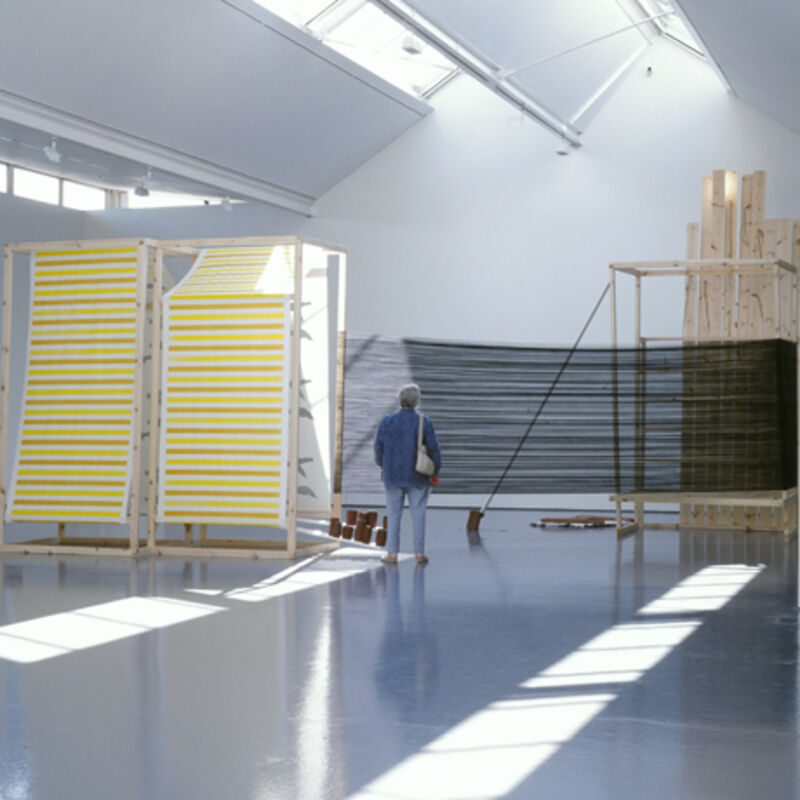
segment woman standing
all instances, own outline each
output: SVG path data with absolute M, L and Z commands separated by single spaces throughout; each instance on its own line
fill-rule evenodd
M 386 491 L 386 504 L 388 520 L 387 541 L 387 555 L 382 559 L 386 563 L 396 563 L 399 546 L 400 523 L 406 496 L 408 497 L 413 529 L 416 559 L 421 565 L 428 562 L 425 552 L 425 513 L 431 485 L 436 485 L 441 464 L 440 447 L 430 420 L 423 416 L 423 442 L 435 467 L 433 476 L 423 475 L 415 470 L 418 430 L 420 415 L 415 411 L 421 396 L 420 388 L 415 384 L 407 384 L 398 392 L 399 410 L 384 417 L 379 425 L 374 444 L 376 462 L 382 470 L 382 477 Z

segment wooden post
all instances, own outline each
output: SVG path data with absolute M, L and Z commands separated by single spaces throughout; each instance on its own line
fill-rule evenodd
M 609 269 L 609 279 L 610 291 L 609 295 L 610 307 L 611 347 L 616 348 L 617 344 L 617 331 L 616 308 L 616 288 L 615 271 L 612 265 Z
M 336 411 L 334 441 L 335 441 L 334 458 L 333 491 L 333 506 L 332 513 L 334 518 L 341 518 L 341 502 L 343 471 L 343 436 L 344 414 L 345 370 L 346 346 L 346 335 L 344 331 L 340 330 L 337 335 Z
M 734 172 L 724 172 L 724 200 L 725 212 L 723 257 L 728 258 L 735 258 L 737 253 L 737 214 L 738 192 L 738 174 Z M 731 274 L 724 277 L 723 282 L 723 338 L 728 340 L 733 336 L 734 328 L 734 321 L 737 313 L 736 280 L 735 275 Z
M 139 536 L 138 532 L 140 515 L 139 502 L 141 459 L 141 437 L 143 397 L 143 375 L 144 341 L 146 314 L 148 263 L 149 247 L 141 241 L 137 250 L 137 288 L 134 378 L 134 403 L 132 427 L 131 482 L 129 502 L 130 512 L 130 549 L 132 554 L 137 553 L 139 548 Z
M 784 269 L 780 269 L 778 279 L 777 306 L 778 310 L 777 314 L 778 334 L 779 338 L 789 338 L 791 329 L 791 275 Z M 788 263 L 792 263 L 792 225 L 790 219 L 780 219 L 775 221 L 776 235 L 776 245 L 775 249 L 776 257 Z
M 338 258 L 337 319 L 337 348 L 336 395 L 334 439 L 333 507 L 332 513 L 335 518 L 341 518 L 342 512 L 343 446 L 345 389 L 346 337 L 346 290 L 347 254 L 341 251 Z
M 685 288 L 685 298 L 683 332 L 684 340 L 696 341 L 697 337 L 698 313 L 698 286 L 696 274 L 686 275 Z M 693 260 L 698 258 L 699 237 L 699 223 L 689 223 L 687 226 L 686 255 L 687 260 Z
M 685 301 L 683 338 L 694 344 L 698 339 L 698 330 L 699 314 L 698 310 L 699 294 L 698 277 L 693 274 L 686 277 L 685 290 Z M 698 258 L 700 227 L 698 223 L 690 223 L 687 227 L 686 256 L 687 260 L 693 260 Z M 681 525 L 688 525 L 692 522 L 693 510 L 693 504 L 681 504 L 679 510 L 679 521 Z
M 641 358 L 642 354 L 641 319 L 641 277 L 638 273 L 635 277 L 635 345 L 637 349 L 636 391 L 635 432 L 635 448 L 637 465 L 635 477 L 635 487 L 638 492 L 644 490 L 644 475 L 646 408 L 645 399 L 645 369 Z M 635 523 L 642 528 L 644 516 L 644 503 L 637 501 L 634 505 Z
M 294 266 L 294 291 L 292 325 L 290 376 L 290 416 L 287 497 L 288 506 L 287 515 L 287 553 L 292 558 L 296 553 L 297 502 L 299 434 L 299 400 L 302 306 L 303 264 L 301 239 L 295 241 Z
M 158 467 L 159 432 L 159 409 L 161 370 L 162 299 L 163 281 L 163 250 L 158 246 L 155 251 L 151 309 L 152 316 L 150 365 L 149 442 L 147 538 L 147 547 L 151 550 L 155 548 L 157 527 L 156 518 L 156 505 L 158 485 L 157 477 Z
M 7 476 L 9 407 L 11 355 L 10 355 L 13 294 L 13 253 L 8 245 L 4 245 L 4 263 L 2 309 L 2 350 L 0 358 L 0 545 L 5 545 L 5 521 L 8 495 Z

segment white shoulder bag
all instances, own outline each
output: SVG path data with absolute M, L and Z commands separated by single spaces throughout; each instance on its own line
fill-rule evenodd
M 420 414 L 417 437 L 417 453 L 415 466 L 415 470 L 425 476 L 432 476 L 435 472 L 435 465 L 432 459 L 428 455 L 427 449 L 423 442 L 423 436 L 424 416 Z

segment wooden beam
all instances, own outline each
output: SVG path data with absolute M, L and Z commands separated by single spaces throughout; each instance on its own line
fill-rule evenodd
M 2 316 L 2 350 L 0 356 L 0 546 L 5 545 L 5 519 L 7 507 L 8 489 L 7 463 L 9 438 L 8 433 L 10 384 L 12 321 L 13 293 L 13 251 L 6 245 L 4 249 L 3 272 Z
M 156 517 L 156 506 L 158 487 L 158 468 L 160 405 L 162 311 L 163 271 L 163 252 L 161 248 L 155 248 L 151 302 L 150 371 L 149 424 L 149 442 L 147 526 L 147 545 L 150 550 L 155 547 L 157 526 Z
M 697 337 L 697 305 L 698 299 L 697 278 L 696 274 L 690 274 L 686 276 L 685 288 L 683 333 L 683 339 L 691 341 L 695 341 Z M 699 238 L 699 223 L 689 223 L 687 227 L 686 242 L 686 260 L 694 260 L 698 258 Z

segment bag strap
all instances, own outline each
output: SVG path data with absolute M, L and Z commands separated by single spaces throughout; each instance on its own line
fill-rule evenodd
M 419 450 L 422 445 L 423 440 L 423 436 L 424 416 L 421 414 L 419 414 L 419 418 L 417 438 L 417 449 Z

